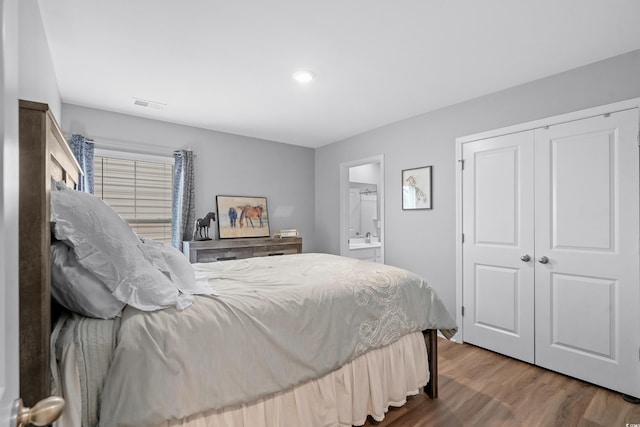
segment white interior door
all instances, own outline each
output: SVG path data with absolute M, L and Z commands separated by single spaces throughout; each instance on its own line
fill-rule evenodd
M 535 363 L 541 366 L 631 395 L 640 396 L 639 328 L 640 324 L 639 231 L 639 193 L 638 112 L 634 109 L 536 130 L 536 243 L 536 294 L 535 298 L 536 338 Z
M 0 165 L 2 166 L 0 174 L 0 426 L 12 426 L 11 412 L 19 395 L 18 322 L 18 203 L 18 98 L 17 94 L 18 80 L 17 72 L 18 56 L 18 38 L 17 34 L 18 8 L 18 0 L 0 0 L 0 98 L 2 105 L 0 109 Z
M 533 165 L 534 133 L 530 131 L 467 143 L 463 145 L 464 169 L 462 175 L 463 197 L 463 231 L 464 235 L 463 252 L 463 340 L 531 363 L 534 357 L 534 308 L 532 303 L 534 295 Z

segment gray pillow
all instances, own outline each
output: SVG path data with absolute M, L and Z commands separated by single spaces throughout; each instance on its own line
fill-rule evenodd
M 126 304 L 113 296 L 110 290 L 89 271 L 80 265 L 71 248 L 62 242 L 54 242 L 51 246 L 51 292 L 53 297 L 64 307 L 73 312 L 89 317 L 107 319 L 119 316 Z
M 51 191 L 51 220 L 55 237 L 72 248 L 78 263 L 92 274 L 109 289 L 116 299 L 144 311 L 150 311 L 172 306 L 184 309 L 185 304 L 176 286 L 167 275 L 154 265 L 153 259 L 149 259 L 141 248 L 143 244 L 123 219 L 104 202 L 90 194 L 59 187 L 57 191 Z

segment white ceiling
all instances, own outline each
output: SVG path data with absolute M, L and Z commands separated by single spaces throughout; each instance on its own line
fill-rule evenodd
M 636 0 L 296 0 L 105 0 L 38 0 L 63 102 L 297 145 L 317 147 L 403 119 L 640 48 L 640 1 Z M 304 87 L 293 81 L 290 75 L 299 68 L 312 69 L 317 75 L 316 81 Z M 163 111 L 133 105 L 133 97 L 167 104 Z

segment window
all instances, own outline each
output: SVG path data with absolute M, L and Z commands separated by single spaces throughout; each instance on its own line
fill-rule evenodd
M 167 162 L 126 158 L 121 158 L 111 155 L 103 155 L 96 150 L 94 161 L 95 176 L 94 191 L 95 196 L 99 197 L 107 203 L 121 216 L 126 220 L 134 231 L 140 236 L 150 238 L 163 243 L 171 243 L 172 223 L 172 207 L 173 159 L 168 158 Z

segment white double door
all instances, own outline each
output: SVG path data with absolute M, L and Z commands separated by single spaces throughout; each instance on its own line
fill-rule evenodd
M 463 144 L 464 169 L 462 173 L 463 233 L 463 341 L 640 398 L 640 340 L 639 187 L 638 110 L 634 109 L 533 130 Z

